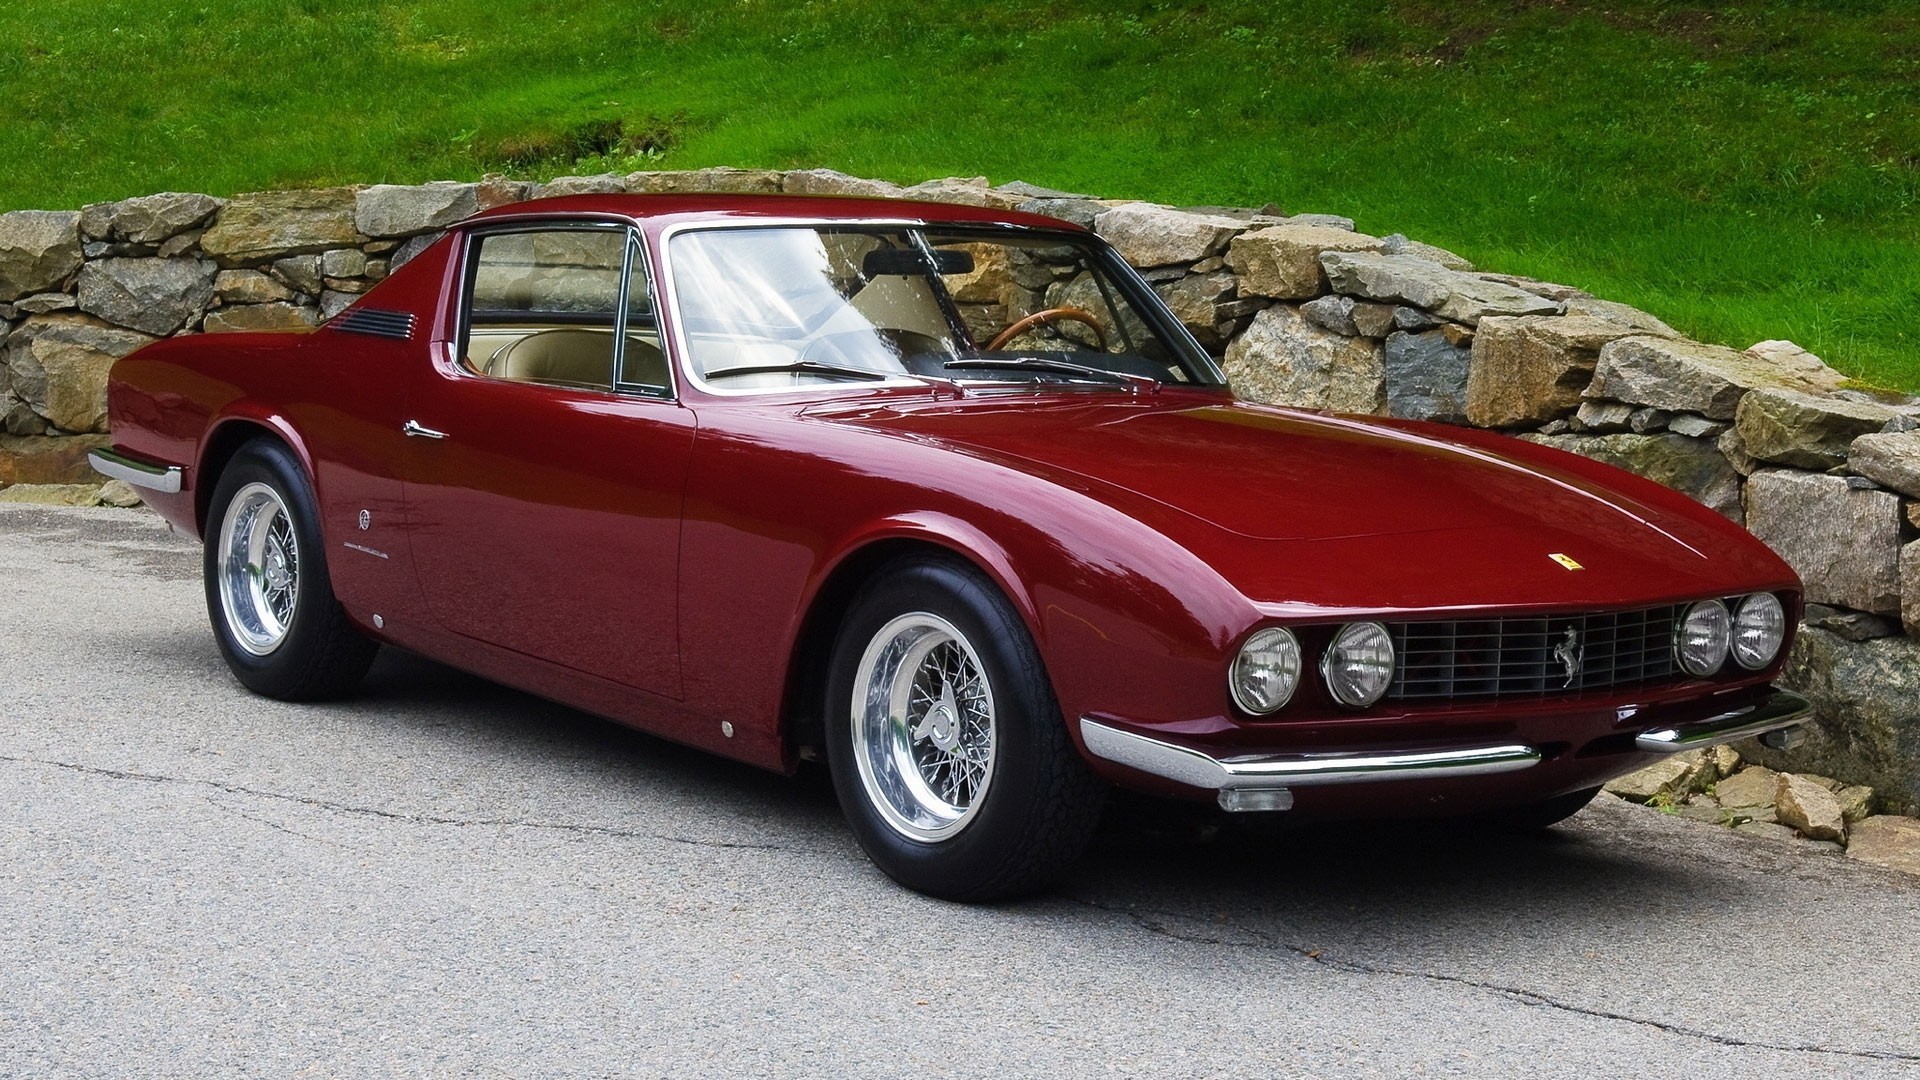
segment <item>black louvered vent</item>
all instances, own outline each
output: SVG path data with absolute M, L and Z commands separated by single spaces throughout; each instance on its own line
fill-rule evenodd
M 330 325 L 335 329 L 352 333 L 403 340 L 411 339 L 416 318 L 410 313 L 376 309 L 359 308 L 348 311 L 335 318 Z
M 1427 700 L 1484 696 L 1547 695 L 1645 683 L 1674 676 L 1673 629 L 1682 607 L 1671 605 L 1623 613 L 1390 624 L 1398 661 L 1388 697 Z

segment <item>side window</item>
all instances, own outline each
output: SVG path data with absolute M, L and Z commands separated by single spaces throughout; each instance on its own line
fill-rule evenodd
M 621 281 L 629 239 L 622 229 L 554 229 L 483 234 L 471 240 L 470 291 L 462 359 L 474 371 L 496 378 L 610 392 L 615 384 L 616 336 L 620 323 Z M 650 316 L 643 327 L 651 333 Z

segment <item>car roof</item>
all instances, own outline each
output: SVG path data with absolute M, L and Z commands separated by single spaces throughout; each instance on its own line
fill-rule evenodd
M 642 220 L 672 218 L 677 222 L 761 217 L 784 219 L 815 219 L 823 221 L 906 220 L 929 223 L 977 224 L 982 223 L 1087 231 L 1080 226 L 1055 218 L 1012 210 L 903 199 L 808 195 L 703 194 L 584 194 L 529 200 L 487 210 L 467 220 L 474 223 L 529 215 L 582 214 L 615 215 Z

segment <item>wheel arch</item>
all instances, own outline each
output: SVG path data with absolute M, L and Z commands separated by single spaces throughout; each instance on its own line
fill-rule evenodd
M 225 468 L 242 447 L 255 438 L 266 437 L 281 443 L 297 458 L 309 484 L 317 484 L 312 462 L 303 442 L 285 421 L 277 417 L 243 413 L 227 414 L 215 420 L 202 440 L 199 458 L 194 473 L 194 519 L 199 532 L 204 536 L 213 493 Z

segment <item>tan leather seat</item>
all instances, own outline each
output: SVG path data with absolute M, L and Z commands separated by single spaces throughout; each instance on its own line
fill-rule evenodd
M 608 332 L 582 329 L 553 329 L 530 334 L 502 348 L 489 360 L 487 373 L 505 379 L 609 390 L 613 384 L 612 338 Z M 660 348 L 642 339 L 629 336 L 626 344 L 628 381 L 650 385 L 668 385 L 666 362 Z

